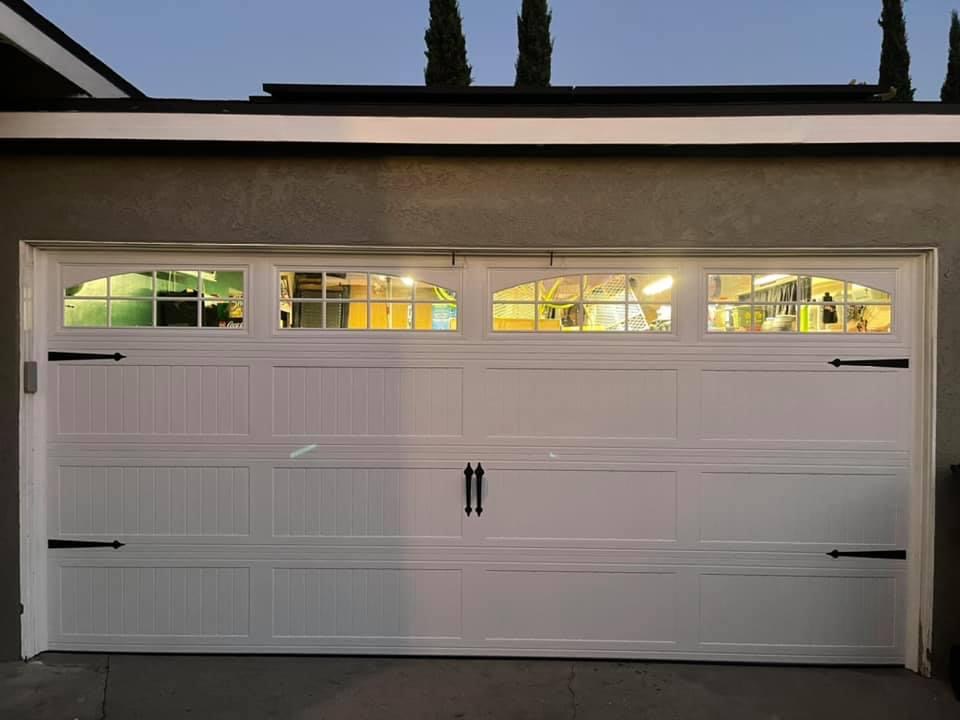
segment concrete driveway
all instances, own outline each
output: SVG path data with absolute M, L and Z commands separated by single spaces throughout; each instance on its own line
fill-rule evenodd
M 0 663 L 0 718 L 42 720 L 169 720 L 188 717 L 200 720 L 287 719 L 499 719 L 699 720 L 709 718 L 744 720 L 841 719 L 960 719 L 960 706 L 946 685 L 896 669 L 854 669 L 589 661 L 528 660 L 108 655 L 46 653 L 30 663 Z

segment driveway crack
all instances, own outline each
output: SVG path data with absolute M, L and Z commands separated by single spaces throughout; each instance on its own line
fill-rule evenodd
M 110 675 L 110 667 L 111 657 L 108 653 L 107 658 L 103 690 L 103 694 L 101 706 L 100 720 L 106 720 L 106 709 L 108 690 Z
M 571 663 L 567 686 L 568 691 L 571 697 L 571 708 L 572 714 L 571 716 L 572 720 L 576 720 L 578 711 L 575 691 L 573 685 L 576 677 L 575 664 Z

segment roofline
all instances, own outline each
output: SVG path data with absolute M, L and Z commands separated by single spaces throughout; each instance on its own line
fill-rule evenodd
M 584 103 L 599 105 L 663 103 L 800 102 L 860 102 L 876 100 L 883 90 L 878 86 L 854 84 L 842 85 L 723 85 L 701 86 L 553 86 L 541 88 L 519 88 L 511 86 L 436 87 L 401 85 L 335 85 L 266 83 L 262 86 L 267 95 L 251 96 L 251 102 L 281 103 L 296 102 L 329 103 L 357 102 L 386 104 L 399 103 L 422 104 L 567 104 Z
M 12 28 L 21 32 L 20 38 L 14 33 L 9 37 L 15 44 L 94 97 L 120 97 L 145 98 L 146 95 L 23 0 L 0 0 L 0 20 L 6 14 Z M 82 67 L 69 67 L 71 59 Z
M 855 115 L 960 115 L 960 104 L 933 102 L 809 102 L 792 101 L 766 102 L 684 102 L 679 100 L 655 102 L 594 102 L 583 99 L 573 102 L 528 102 L 526 94 L 495 102 L 479 102 L 466 98 L 461 102 L 366 101 L 353 97 L 321 102 L 305 100 L 289 101 L 281 103 L 243 100 L 222 100 L 101 98 L 28 99 L 0 101 L 0 112 L 35 112 L 196 114 L 292 116 L 434 117 L 462 118 L 479 117 L 497 118 L 504 117 L 584 118 L 597 117 L 681 117 Z
M 586 147 L 819 147 L 869 145 L 960 146 L 960 118 L 954 114 L 873 114 L 864 107 L 861 114 L 807 115 L 589 117 L 423 117 L 237 114 L 209 113 L 0 112 L 0 141 L 144 141 L 337 145 L 428 148 L 457 147 L 495 148 Z

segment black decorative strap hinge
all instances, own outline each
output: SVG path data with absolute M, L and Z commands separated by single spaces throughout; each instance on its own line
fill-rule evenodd
M 69 361 L 100 360 L 113 360 L 118 362 L 127 357 L 119 352 L 110 354 L 100 353 L 61 352 L 52 351 L 48 353 L 48 361 L 52 362 Z
M 126 544 L 114 540 L 109 542 L 101 541 L 69 540 L 52 539 L 48 539 L 48 549 L 66 549 L 111 547 L 109 548 L 118 549 Z
M 835 549 L 825 554 L 835 559 L 842 557 L 851 557 L 877 559 L 906 559 L 906 550 L 888 550 L 866 551 L 854 551 L 842 552 Z
M 127 357 L 119 352 L 110 354 L 104 353 L 57 352 L 52 351 L 48 353 L 48 361 L 52 362 L 69 361 L 102 360 L 113 360 L 118 362 Z
M 905 358 L 883 359 L 851 360 L 842 360 L 837 358 L 827 363 L 835 367 L 848 366 L 879 367 L 896 368 L 909 368 L 909 359 Z

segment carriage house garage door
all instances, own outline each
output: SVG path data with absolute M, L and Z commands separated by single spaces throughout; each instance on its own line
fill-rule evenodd
M 916 350 L 921 343 L 920 261 L 900 258 L 587 258 L 375 257 L 155 254 L 101 256 L 87 253 L 41 253 L 38 327 L 45 431 L 42 476 L 47 495 L 49 648 L 64 650 L 214 652 L 281 652 L 591 656 L 903 664 L 907 565 L 895 552 L 907 549 L 909 486 L 917 456 Z M 831 365 L 833 360 L 898 360 L 884 365 Z M 123 353 L 120 362 L 58 353 Z M 78 546 L 118 541 L 121 548 Z

